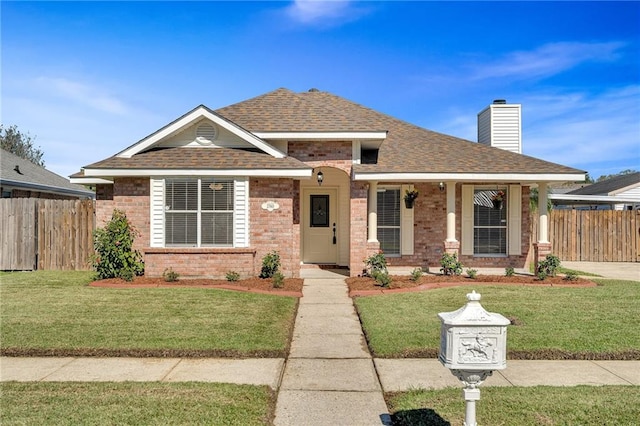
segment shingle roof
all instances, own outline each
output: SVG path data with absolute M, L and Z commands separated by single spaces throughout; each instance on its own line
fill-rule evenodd
M 0 150 L 0 183 L 6 185 L 38 191 L 49 192 L 80 197 L 94 197 L 95 194 L 82 186 L 70 183 L 69 180 L 27 160 L 5 150 Z
M 327 92 L 315 91 L 298 93 L 283 88 L 219 109 L 215 113 L 252 133 L 269 132 L 360 132 L 387 131 L 387 137 L 380 147 L 377 164 L 354 164 L 353 171 L 359 173 L 473 173 L 496 174 L 520 173 L 531 174 L 579 174 L 583 171 L 428 130 L 382 113 Z M 88 168 L 208 168 L 212 169 L 239 168 L 247 169 L 258 168 L 309 168 L 293 158 L 276 159 L 269 155 L 229 149 L 172 149 L 139 153 L 130 158 L 113 157 L 85 167 Z
M 635 184 L 640 184 L 640 172 L 621 175 L 605 180 L 568 192 L 568 194 L 577 195 L 611 195 L 618 190 L 631 186 Z
M 287 89 L 280 89 L 215 111 L 251 132 L 275 131 L 288 132 L 323 131 L 387 131 L 387 138 L 380 147 L 377 164 L 354 164 L 354 171 L 368 173 L 532 173 L 575 174 L 583 171 L 531 157 L 507 151 L 428 130 L 371 109 L 327 92 L 314 91 L 295 93 Z
M 224 148 L 194 148 L 179 147 L 153 150 L 137 154 L 130 158 L 118 157 L 114 156 L 87 166 L 85 169 L 202 169 L 200 170 L 235 169 L 307 169 L 309 166 L 291 157 L 275 158 L 269 154 L 238 149 Z

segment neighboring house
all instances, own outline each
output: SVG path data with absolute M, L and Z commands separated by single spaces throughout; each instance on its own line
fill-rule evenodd
M 97 224 L 104 225 L 115 208 L 124 210 L 141 235 L 134 244 L 144 253 L 146 275 L 157 276 L 170 267 L 182 275 L 223 276 L 230 270 L 247 276 L 259 274 L 262 257 L 275 249 L 280 255 L 284 274 L 297 277 L 302 266 L 321 265 L 348 267 L 352 276 L 361 274 L 366 258 L 382 249 L 390 266 L 436 266 L 444 252 L 458 253 L 465 266 L 523 267 L 530 248 L 529 187 L 538 186 L 545 206 L 548 182 L 584 180 L 585 172 L 520 154 L 520 106 L 497 101 L 478 114 L 480 142 L 476 143 L 427 130 L 326 92 L 314 89 L 301 93 L 280 89 L 214 111 L 201 105 L 110 158 L 86 166 L 71 178 L 73 182 L 97 184 Z M 545 226 L 539 235 L 533 238 L 538 257 L 551 251 Z M 413 188 L 420 193 L 411 209 L 403 202 L 404 193 Z M 499 192 L 504 198 L 499 208 L 494 208 L 493 200 Z M 547 211 L 540 211 L 541 223 L 546 223 Z
M 630 210 L 640 208 L 640 172 L 637 172 L 618 176 L 595 183 L 586 185 L 563 194 L 550 194 L 549 198 L 553 201 L 555 208 L 564 209 L 585 209 Z
M 95 197 L 95 193 L 79 185 L 72 183 L 66 178 L 56 174 L 44 168 L 5 150 L 0 150 L 0 183 L 2 198 L 32 198 L 55 199 L 91 199 Z

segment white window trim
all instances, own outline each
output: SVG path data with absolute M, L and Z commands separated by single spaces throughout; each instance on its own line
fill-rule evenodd
M 150 208 L 150 246 L 160 248 L 244 248 L 249 247 L 249 183 L 247 177 L 228 177 L 228 179 L 233 181 L 234 189 L 233 218 L 233 228 L 232 245 L 201 245 L 191 246 L 167 245 L 165 239 L 165 179 L 174 177 L 163 177 L 152 177 L 150 180 L 150 191 L 151 195 Z M 200 187 L 201 177 L 184 177 L 198 180 L 198 193 L 200 193 Z M 201 230 L 198 226 L 198 244 L 200 241 L 200 234 Z M 200 196 L 198 202 L 198 211 L 200 211 Z
M 474 252 L 474 192 L 476 189 L 485 190 L 495 189 L 495 186 L 479 185 L 462 185 L 462 192 L 461 245 L 461 254 L 480 257 L 505 257 L 522 254 L 521 247 L 522 231 L 521 227 L 522 221 L 522 189 L 520 185 L 503 185 L 498 188 L 503 189 L 507 189 L 507 245 L 506 254 L 483 254 Z

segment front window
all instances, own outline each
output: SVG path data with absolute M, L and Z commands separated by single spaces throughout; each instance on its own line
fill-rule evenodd
M 195 179 L 183 178 L 165 180 L 165 245 L 170 246 L 188 246 L 192 247 L 211 246 L 221 246 L 228 247 L 233 245 L 233 205 L 234 201 L 233 180 L 225 180 L 210 178 Z
M 390 189 L 385 189 L 379 190 L 377 194 L 377 233 L 380 244 L 380 249 L 387 255 L 400 255 L 400 189 Z
M 503 189 L 497 189 L 495 190 L 474 190 L 474 254 L 479 255 L 507 255 L 507 192 Z

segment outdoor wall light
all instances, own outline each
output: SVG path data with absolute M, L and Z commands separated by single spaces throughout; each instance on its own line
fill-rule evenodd
M 440 182 L 438 186 L 440 191 L 443 192 L 445 188 L 445 186 L 443 182 Z
M 323 171 L 318 171 L 317 176 L 317 181 L 319 186 L 321 186 L 323 182 L 324 176 L 322 172 Z

